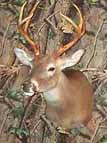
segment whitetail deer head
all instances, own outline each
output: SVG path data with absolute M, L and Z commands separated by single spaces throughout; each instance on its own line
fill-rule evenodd
M 77 64 L 80 60 L 83 54 L 84 54 L 84 50 L 82 49 L 81 49 L 76 52 L 71 56 L 65 57 L 60 57 L 56 58 L 52 55 L 45 55 L 41 57 L 42 56 L 38 56 L 35 58 L 27 53 L 23 50 L 18 48 L 14 48 L 16 49 L 14 50 L 16 55 L 21 62 L 21 63 L 30 67 L 31 67 L 31 72 L 32 78 L 31 76 L 31 81 L 35 86 L 37 88 L 38 92 L 44 92 L 49 90 L 57 86 L 58 81 L 60 80 L 60 76 L 62 73 L 62 71 Z
M 80 10 L 78 8 L 74 3 L 74 6 L 77 10 L 80 17 L 80 22 L 79 26 L 75 26 L 76 28 L 77 34 L 73 41 L 71 41 L 67 44 L 61 47 L 54 53 L 42 56 L 39 55 L 39 50 L 37 44 L 34 43 L 28 35 L 26 27 L 28 26 L 30 21 L 29 20 L 32 16 L 34 12 L 34 10 L 37 6 L 37 4 L 35 4 L 35 5 L 31 11 L 29 17 L 24 20 L 21 22 L 19 20 L 19 30 L 31 45 L 34 49 L 35 53 L 36 56 L 29 56 L 25 51 L 21 49 L 15 48 L 15 53 L 19 60 L 25 65 L 30 66 L 31 70 L 31 83 L 35 86 L 37 91 L 42 92 L 43 92 L 45 98 L 47 102 L 47 115 L 50 120 L 54 121 L 59 125 L 65 128 L 71 128 L 73 124 L 80 123 L 87 123 L 91 117 L 92 111 L 92 94 L 93 96 L 92 88 L 90 84 L 84 75 L 80 71 L 72 70 L 67 70 L 65 69 L 75 65 L 79 62 L 84 52 L 83 48 L 75 52 L 72 56 L 66 57 L 58 57 L 61 55 L 68 49 L 77 42 L 78 39 L 83 35 L 84 31 L 83 21 Z M 26 29 L 22 29 L 23 23 L 26 22 L 24 26 L 25 28 Z M 22 12 L 25 4 L 23 4 L 21 12 Z M 22 13 L 21 14 L 20 19 L 22 18 Z M 28 21 L 25 20 L 27 19 Z
M 49 119 L 56 122 L 60 125 L 65 128 L 68 128 L 72 126 L 72 124 L 81 123 L 87 123 L 91 117 L 92 109 L 92 88 L 85 76 L 79 71 L 71 70 L 67 70 L 65 69 L 73 66 L 79 62 L 85 50 L 81 49 L 76 52 L 71 56 L 67 57 L 60 57 L 56 58 L 51 55 L 47 55 L 40 57 L 32 58 L 28 56 L 26 52 L 21 49 L 16 48 L 15 51 L 16 56 L 17 56 L 22 63 L 26 65 L 31 67 L 31 83 L 35 86 L 37 91 L 39 92 L 43 92 L 44 98 L 46 99 L 47 103 L 47 115 Z

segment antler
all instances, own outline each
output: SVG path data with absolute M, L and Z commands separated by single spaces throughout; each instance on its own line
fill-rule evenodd
M 61 13 L 60 13 L 62 17 L 66 19 L 70 24 L 71 22 L 71 24 L 74 28 L 77 33 L 77 35 L 75 36 L 74 40 L 69 42 L 69 43 L 63 46 L 62 46 L 56 51 L 55 52 L 53 55 L 57 58 L 58 57 L 61 55 L 71 47 L 82 37 L 85 32 L 85 26 L 81 12 L 77 6 L 73 3 L 73 5 L 76 9 L 78 13 L 80 20 L 80 21 L 79 25 L 78 25 L 68 17 L 64 15 Z
M 76 9 L 78 13 L 80 20 L 80 22 L 78 26 L 73 20 L 72 20 L 68 17 L 64 15 L 60 12 L 60 15 L 68 21 L 74 28 L 77 33 L 74 38 L 72 42 L 72 40 L 67 44 L 63 46 L 61 46 L 58 50 L 53 53 L 53 54 L 56 58 L 63 54 L 66 51 L 70 48 L 82 37 L 85 32 L 85 27 L 83 19 L 81 12 L 77 6 L 73 3 L 73 5 Z M 21 8 L 21 10 L 19 18 L 19 24 L 18 28 L 20 32 L 28 42 L 34 50 L 35 54 L 38 55 L 40 54 L 40 50 L 39 45 L 32 40 L 29 36 L 28 32 L 28 28 L 35 11 L 40 2 L 38 1 L 33 7 L 30 12 L 28 16 L 29 17 L 27 17 L 22 20 L 24 8 L 27 2 L 25 2 Z
M 27 2 L 25 2 L 21 8 L 19 19 L 18 24 L 19 22 L 19 24 L 18 28 L 20 32 L 28 42 L 34 50 L 35 54 L 38 55 L 40 54 L 40 50 L 38 44 L 33 41 L 29 36 L 28 32 L 28 28 L 31 21 L 31 19 L 33 16 L 36 9 L 40 2 L 38 1 L 33 7 L 30 12 L 28 16 L 29 17 L 27 17 L 22 20 L 24 8 Z

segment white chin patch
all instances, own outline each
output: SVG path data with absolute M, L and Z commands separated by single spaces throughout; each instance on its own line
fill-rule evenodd
M 27 96 L 33 96 L 34 94 L 34 92 L 24 92 L 24 95 Z

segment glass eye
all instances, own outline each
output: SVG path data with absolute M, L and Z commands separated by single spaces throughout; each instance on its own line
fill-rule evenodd
M 51 67 L 47 70 L 50 71 L 54 71 L 55 69 L 55 67 Z

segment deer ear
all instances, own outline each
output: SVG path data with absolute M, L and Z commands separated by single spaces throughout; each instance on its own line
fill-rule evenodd
M 71 56 L 60 58 L 58 63 L 60 67 L 61 70 L 63 70 L 67 68 L 71 67 L 75 65 L 79 62 L 85 51 L 82 49 L 80 49 L 77 51 Z
M 14 51 L 16 56 L 22 64 L 29 66 L 32 68 L 33 65 L 32 62 L 34 58 L 34 57 L 29 54 L 22 49 L 18 48 L 15 48 Z

